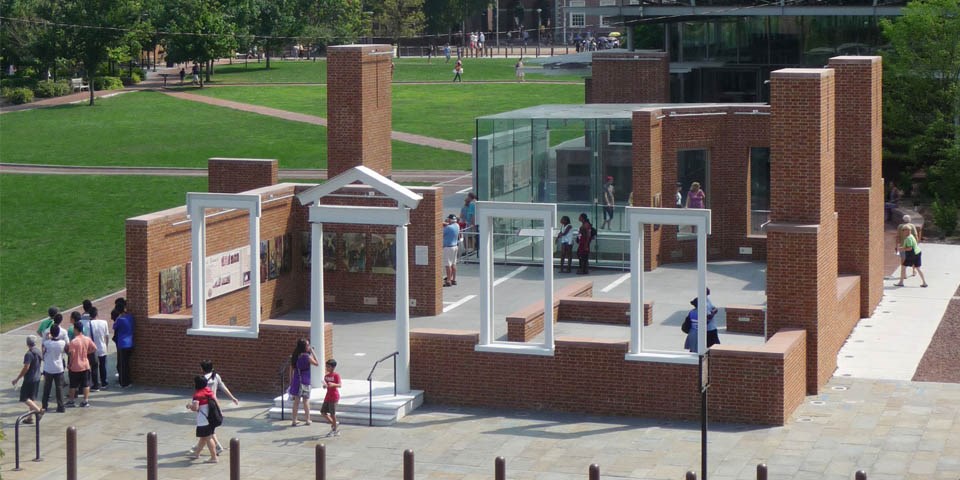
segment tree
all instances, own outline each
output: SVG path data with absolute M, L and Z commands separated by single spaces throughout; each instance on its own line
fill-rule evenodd
M 163 38 L 168 60 L 176 63 L 192 61 L 206 65 L 206 80 L 209 81 L 214 59 L 226 56 L 235 50 L 237 43 L 234 33 L 234 24 L 227 21 L 226 14 L 219 2 L 207 0 L 178 0 L 167 3 L 161 24 L 166 26 L 167 31 L 171 32 Z
M 299 14 L 304 20 L 303 36 L 310 47 L 317 47 L 340 43 L 353 43 L 362 35 L 364 26 L 361 8 L 361 3 L 353 0 L 304 0 L 299 7 Z
M 425 24 L 425 16 L 423 12 L 424 0 L 384 0 L 377 13 L 376 22 L 380 27 L 379 35 L 391 37 L 396 45 L 400 38 L 417 35 L 422 31 Z
M 264 50 L 266 62 L 266 68 L 270 69 L 270 60 L 271 54 L 293 44 L 302 33 L 305 25 L 298 11 L 296 2 L 292 0 L 259 0 L 254 3 L 254 15 L 249 34 L 254 35 L 255 41 Z
M 71 0 L 60 3 L 63 9 L 64 20 L 69 26 L 64 28 L 64 42 L 63 51 L 83 64 L 89 86 L 89 105 L 95 105 L 95 85 L 94 78 L 100 67 L 107 59 L 111 48 L 119 46 L 128 33 L 126 28 L 134 23 L 138 16 L 138 3 L 134 0 Z
M 931 184 L 947 202 L 960 200 L 947 175 L 960 167 L 960 161 L 957 157 L 960 152 L 960 0 L 914 0 L 903 8 L 902 16 L 893 20 L 881 20 L 884 35 L 890 40 L 890 49 L 884 53 L 884 137 L 886 177 L 895 178 L 898 172 L 926 169 L 931 173 Z

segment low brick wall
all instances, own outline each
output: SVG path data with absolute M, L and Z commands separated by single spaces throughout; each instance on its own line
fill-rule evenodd
M 544 331 L 544 301 L 540 300 L 506 316 L 507 328 L 507 340 L 515 342 L 528 342 Z M 592 297 L 593 281 L 579 281 L 558 290 L 555 294 L 553 304 L 555 321 L 560 316 L 559 309 L 561 299 L 572 297 Z
M 411 387 L 424 390 L 426 403 L 436 404 L 533 410 L 544 410 L 582 413 L 586 401 L 592 414 L 694 420 L 699 418 L 700 399 L 697 366 L 624 360 L 629 346 L 625 341 L 557 338 L 554 356 L 542 356 L 474 351 L 480 335 L 474 331 L 416 329 L 411 332 Z M 709 400 L 709 415 L 715 421 L 771 425 L 783 425 L 803 399 L 806 374 L 805 367 L 806 333 L 801 330 L 782 330 L 761 347 L 716 346 L 710 373 L 712 384 Z M 588 398 L 584 397 L 584 382 L 590 386 Z M 580 377 L 583 382 L 569 380 Z
M 754 305 L 726 305 L 724 309 L 726 317 L 726 331 L 734 333 L 740 333 L 762 335 L 764 334 L 765 313 L 765 307 Z
M 199 362 L 204 359 L 213 361 L 216 371 L 223 376 L 225 382 L 233 392 L 247 392 L 277 394 L 280 388 L 279 371 L 282 363 L 288 360 L 299 338 L 310 338 L 310 323 L 301 321 L 267 320 L 260 324 L 259 339 L 248 339 L 191 335 L 185 332 L 192 326 L 192 317 L 179 315 L 158 315 L 144 319 L 137 319 L 138 331 L 148 334 L 149 338 L 140 337 L 135 346 L 132 367 L 133 383 L 141 385 L 184 387 L 192 385 L 193 376 L 200 373 Z M 325 323 L 325 358 L 333 358 L 333 332 L 331 323 Z
M 568 321 L 620 325 L 630 325 L 630 301 L 623 299 L 609 299 L 576 297 L 560 299 L 558 321 Z M 652 317 L 653 301 L 645 301 L 643 309 L 643 324 L 648 326 L 652 324 Z

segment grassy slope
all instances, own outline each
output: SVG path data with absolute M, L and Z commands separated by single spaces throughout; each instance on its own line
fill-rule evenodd
M 0 158 L 9 163 L 76 165 L 204 167 L 209 157 L 277 158 L 281 168 L 322 168 L 326 166 L 326 128 L 175 99 L 158 93 L 136 92 L 98 101 L 95 107 L 76 105 L 12 113 L 0 116 Z M 469 155 L 394 142 L 394 165 L 396 169 L 469 169 Z
M 86 298 L 95 298 L 124 288 L 124 219 L 184 204 L 186 191 L 206 191 L 206 178 L 198 177 L 69 176 L 63 175 L 23 175 L 7 174 L 0 177 L 0 229 L 3 233 L 0 243 L 0 329 L 5 331 L 17 325 L 42 318 L 48 306 L 73 307 Z
M 395 84 L 393 88 L 393 130 L 401 131 L 468 143 L 475 133 L 475 117 L 549 103 L 563 103 L 583 104 L 583 85 L 529 84 L 468 84 L 456 84 L 412 85 Z M 269 87 L 220 87 L 193 91 L 208 96 L 320 116 L 326 116 L 326 88 L 317 86 L 273 86 Z

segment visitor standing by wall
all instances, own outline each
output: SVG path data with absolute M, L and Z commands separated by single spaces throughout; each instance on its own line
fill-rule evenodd
M 699 182 L 693 182 L 688 193 L 686 203 L 686 208 L 696 208 L 701 209 L 706 208 L 705 198 L 705 194 Z
M 98 310 L 95 306 L 91 306 L 89 314 L 90 316 L 90 336 L 96 346 L 97 368 L 91 371 L 94 378 L 93 385 L 93 390 L 106 389 L 108 385 L 107 376 L 107 360 L 109 341 L 109 326 L 106 321 L 98 318 Z
M 582 213 L 579 217 L 581 225 L 578 231 L 578 246 L 577 251 L 579 263 L 577 274 L 589 274 L 589 266 L 590 244 L 593 238 L 593 228 L 586 213 Z
M 300 338 L 291 356 L 290 382 L 289 396 L 293 398 L 292 419 L 291 426 L 298 426 L 298 408 L 302 401 L 306 425 L 311 425 L 309 402 L 311 389 L 311 379 L 310 366 L 319 366 L 319 362 L 313 349 L 310 345 L 308 340 Z
M 574 235 L 574 229 L 568 216 L 562 216 L 560 220 L 560 230 L 557 235 L 557 242 L 559 246 L 560 262 L 560 273 L 568 273 L 572 272 L 572 266 Z M 564 269 L 564 262 L 566 259 L 566 269 Z
M 132 314 L 128 313 L 126 309 L 127 305 L 125 298 L 120 297 L 115 302 L 115 310 L 117 317 L 113 327 L 115 334 L 115 341 L 117 345 L 117 366 L 119 377 L 119 384 L 122 389 L 130 386 L 132 382 L 131 373 L 131 364 L 134 345 L 134 318 Z

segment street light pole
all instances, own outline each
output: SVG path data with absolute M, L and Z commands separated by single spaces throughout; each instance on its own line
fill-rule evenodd
M 494 17 L 496 36 L 496 46 L 499 50 L 499 0 L 495 0 L 495 7 L 496 11 L 495 12 Z

